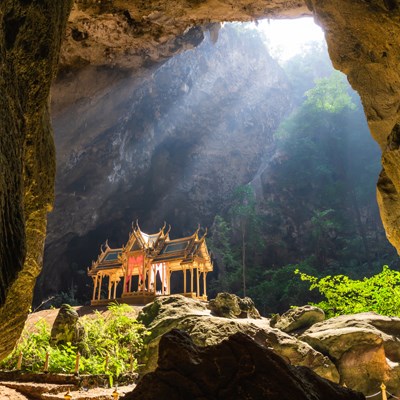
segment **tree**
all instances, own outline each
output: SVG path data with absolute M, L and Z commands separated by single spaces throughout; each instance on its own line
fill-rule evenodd
M 260 219 L 257 213 L 256 206 L 256 202 L 253 190 L 249 184 L 244 186 L 240 186 L 236 188 L 233 194 L 233 203 L 230 212 L 234 224 L 238 224 L 240 229 L 241 237 L 242 284 L 244 298 L 246 295 L 246 250 L 250 240 L 253 246 L 262 246 L 259 236 L 260 232 Z
M 305 92 L 307 99 L 304 103 L 306 107 L 316 108 L 314 109 L 332 113 L 338 113 L 345 109 L 355 110 L 356 106 L 352 100 L 348 92 L 348 86 L 345 82 L 343 74 L 335 70 L 329 77 L 318 79 L 317 78 L 315 87 Z
M 326 299 L 315 305 L 323 309 L 328 317 L 332 317 L 344 314 L 351 314 L 370 311 L 376 312 L 382 315 L 393 316 L 400 316 L 400 271 L 391 270 L 386 264 L 380 273 L 361 280 L 354 280 L 345 275 L 327 276 L 320 278 L 304 273 L 297 269 L 294 273 L 299 275 L 302 281 L 306 281 L 311 283 L 309 290 L 317 289 Z

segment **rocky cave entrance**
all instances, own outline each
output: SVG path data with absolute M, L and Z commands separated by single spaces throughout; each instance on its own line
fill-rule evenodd
M 43 246 L 46 233 L 46 216 L 53 203 L 54 154 L 47 106 L 51 82 L 59 59 L 61 72 L 68 78 L 81 71 L 81 78 L 95 71 L 98 77 L 113 77 L 104 81 L 106 85 L 119 85 L 124 89 L 122 69 L 128 65 L 119 62 L 125 60 L 137 68 L 137 75 L 181 51 L 187 45 L 195 45 L 201 38 L 200 25 L 210 28 L 220 21 L 232 20 L 249 21 L 266 17 L 279 18 L 312 15 L 324 27 L 332 64 L 346 74 L 352 86 L 361 96 L 370 131 L 382 150 L 382 169 L 378 182 L 378 203 L 388 239 L 398 250 L 400 246 L 399 213 L 398 136 L 400 77 L 398 68 L 399 8 L 397 2 L 376 0 L 369 1 L 325 2 L 310 0 L 303 2 L 253 2 L 249 5 L 246 0 L 222 3 L 215 7 L 206 0 L 202 2 L 153 2 L 132 4 L 128 1 L 83 1 L 71 2 L 47 0 L 39 3 L 11 1 L 1 3 L 3 28 L 0 38 L 3 60 L 0 84 L 2 90 L 1 109 L 3 122 L 0 126 L 2 142 L 0 163 L 4 172 L 1 191 L 2 217 L 0 252 L 2 265 L 0 287 L 0 318 L 4 333 L 0 339 L 0 357 L 8 352 L 21 330 L 31 303 L 33 287 L 42 264 Z M 64 107 L 80 92 L 81 86 L 75 85 L 72 96 L 65 96 Z M 53 111 L 63 110 L 53 103 Z M 87 91 L 96 92 L 96 84 Z M 67 23 L 67 33 L 64 37 L 64 28 Z
M 239 277 L 227 284 L 223 282 L 229 272 L 237 275 L 240 265 L 240 224 L 234 211 L 240 201 L 248 202 L 244 188 L 250 188 L 257 224 L 251 228 L 263 243 L 259 245 L 253 236 L 248 239 L 249 275 L 247 285 L 259 308 L 265 313 L 285 310 L 296 299 L 282 296 L 287 288 L 275 284 L 279 279 L 293 280 L 293 265 L 302 262 L 313 270 L 319 262 L 327 271 L 344 272 L 345 258 L 355 264 L 356 276 L 363 274 L 366 264 L 371 274 L 384 263 L 390 263 L 395 255 L 386 240 L 379 218 L 371 176 L 379 174 L 379 152 L 368 131 L 360 102 L 343 77 L 332 69 L 321 30 L 308 17 L 305 24 L 301 20 L 252 23 L 231 23 L 212 25 L 189 33 L 188 44 L 192 48 L 173 57 L 161 66 L 145 68 L 138 79 L 123 68 L 97 67 L 90 66 L 74 71 L 62 68 L 52 90 L 52 105 L 58 165 L 55 208 L 49 219 L 43 271 L 37 283 L 35 306 L 50 297 L 49 304 L 89 302 L 91 293 L 86 268 L 97 256 L 100 244 L 108 239 L 111 246 L 118 247 L 125 242 L 133 220 L 139 219 L 144 231 L 157 231 L 165 219 L 174 227 L 173 236 L 188 235 L 198 223 L 211 228 L 210 240 L 216 257 L 216 273 L 211 278 L 212 295 L 222 289 L 244 294 Z M 337 111 L 318 114 L 305 111 L 308 90 L 326 91 L 327 108 L 338 107 Z M 315 131 L 298 135 L 281 125 L 300 124 L 307 118 L 317 118 Z M 301 32 L 307 32 L 318 39 L 314 44 L 298 41 Z M 336 202 L 324 181 L 339 189 L 339 180 L 343 180 Z M 357 143 L 366 151 L 352 158 L 348 150 Z M 233 258 L 234 268 L 222 261 L 228 251 Z M 278 289 L 268 297 L 265 282 Z M 293 295 L 300 297 L 308 290 L 304 287 Z M 297 169 L 299 184 L 290 180 Z M 364 176 L 367 184 L 357 185 L 357 179 Z M 313 144 L 314 148 L 301 147 L 305 140 Z M 315 243 L 318 229 L 325 230 Z M 316 79 L 326 80 L 316 89 Z M 361 164 L 369 162 L 372 168 L 364 169 Z M 337 135 L 337 141 L 326 139 L 330 135 Z M 271 25 L 278 27 L 268 36 Z M 346 164 L 346 170 L 340 170 L 340 163 Z M 354 257 L 351 252 L 360 252 L 360 257 Z M 300 149 L 296 154 L 291 142 Z M 330 126 L 320 122 L 328 118 Z M 282 36 L 292 29 L 286 40 Z M 317 157 L 312 163 L 307 157 Z

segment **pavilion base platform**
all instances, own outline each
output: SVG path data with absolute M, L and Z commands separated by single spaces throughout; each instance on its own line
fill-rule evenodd
M 156 297 L 164 296 L 159 293 L 155 294 L 154 292 L 146 293 L 148 292 L 133 292 L 129 293 L 123 294 L 121 298 L 109 299 L 91 300 L 91 306 L 104 306 L 115 302 L 119 303 L 123 303 L 133 305 L 145 305 L 150 303 L 154 301 Z M 196 292 L 189 292 L 185 293 L 175 293 L 189 298 L 196 299 L 202 301 L 208 301 L 208 297 L 206 295 L 202 295 L 198 296 Z

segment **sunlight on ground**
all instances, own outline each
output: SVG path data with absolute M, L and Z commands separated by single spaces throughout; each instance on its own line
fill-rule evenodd
M 306 45 L 312 42 L 324 42 L 324 34 L 322 29 L 314 22 L 313 18 L 300 18 L 302 19 L 282 20 L 267 20 L 267 19 L 259 21 L 257 29 L 263 32 L 272 56 L 280 61 L 285 61 L 302 51 Z

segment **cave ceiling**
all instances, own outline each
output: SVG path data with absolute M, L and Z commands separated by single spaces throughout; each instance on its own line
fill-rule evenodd
M 360 0 L 250 1 L 246 0 L 232 1 L 201 0 L 157 1 L 75 1 L 70 15 L 60 57 L 60 71 L 73 71 L 77 73 L 86 67 L 109 67 L 139 75 L 182 51 L 197 45 L 201 39 L 201 30 L 208 30 L 217 39 L 219 24 L 226 21 L 256 21 L 261 18 L 296 18 L 304 16 L 313 16 L 315 20 L 324 30 L 330 56 L 334 67 L 346 74 L 351 85 L 360 94 L 371 133 L 382 149 L 382 169 L 377 188 L 377 196 L 383 222 L 390 242 L 400 251 L 400 232 L 399 228 L 400 210 L 398 193 L 400 189 L 398 129 L 396 125 L 400 118 L 400 78 L 398 64 L 400 53 L 400 15 L 398 0 Z M 55 96 L 54 109 L 62 108 L 69 99 Z M 74 96 L 80 96 L 79 88 L 75 88 Z M 58 90 L 61 94 L 64 88 L 61 84 Z
M 146 70 L 201 42 L 201 31 L 207 30 L 217 39 L 219 23 L 226 21 L 254 21 L 261 18 L 292 18 L 311 15 L 324 29 L 331 59 L 335 68 L 345 73 L 354 89 L 360 94 L 371 133 L 382 149 L 382 169 L 377 188 L 379 207 L 388 238 L 395 247 L 400 251 L 400 173 L 400 127 L 400 80 L 398 62 L 400 55 L 400 14 L 398 0 L 318 0 L 292 1 L 288 0 L 264 1 L 237 0 L 233 1 L 201 0 L 157 1 L 80 0 L 71 6 L 70 1 L 58 0 L 31 1 L 5 0 L 0 3 L 0 87 L 2 94 L 0 102 L 0 113 L 3 123 L 0 127 L 0 166 L 2 173 L 0 184 L 0 233 L 2 240 L 0 247 L 1 278 L 0 305 L 0 326 L 4 327 L 0 341 L 0 358 L 12 348 L 22 329 L 25 318 L 29 310 L 33 285 L 41 267 L 47 210 L 51 209 L 54 184 L 54 155 L 48 109 L 48 98 L 51 81 L 55 73 L 60 49 L 59 79 L 93 70 L 112 69 L 121 73 L 142 74 Z M 54 112 L 82 93 L 78 89 L 69 99 L 61 99 L 55 89 Z M 66 22 L 66 35 L 61 43 Z

